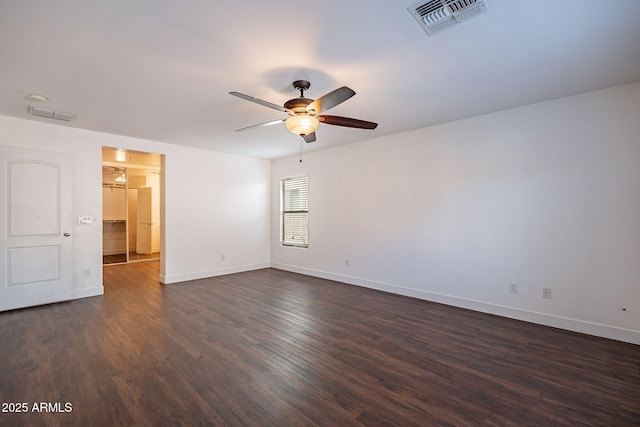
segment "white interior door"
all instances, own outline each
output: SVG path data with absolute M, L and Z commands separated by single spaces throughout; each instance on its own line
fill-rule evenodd
M 137 188 L 137 205 L 138 209 L 137 214 L 137 229 L 136 252 L 140 254 L 152 254 L 152 192 L 150 187 Z
M 20 308 L 70 299 L 73 291 L 72 216 L 72 193 L 71 188 L 72 158 L 70 154 L 30 150 L 0 146 L 0 225 L 2 232 L 0 247 L 0 311 Z

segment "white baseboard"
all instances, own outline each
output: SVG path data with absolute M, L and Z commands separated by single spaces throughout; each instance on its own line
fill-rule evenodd
M 89 288 L 81 289 L 74 289 L 73 292 L 73 298 L 71 299 L 77 299 L 81 298 L 97 296 L 105 294 L 104 293 L 104 289 L 103 285 L 98 287 Z
M 160 275 L 160 282 L 164 284 L 169 284 L 218 276 L 223 275 L 255 270 L 264 268 L 268 268 L 272 265 L 269 263 L 261 263 L 259 264 L 255 264 L 238 266 L 215 270 L 196 273 L 192 273 L 181 275 L 176 275 L 170 276 L 164 275 Z
M 416 298 L 424 300 L 472 310 L 561 329 L 640 345 L 640 332 L 612 326 L 563 317 L 498 305 L 442 294 L 429 292 L 387 283 L 379 282 L 343 275 L 278 263 L 271 263 L 271 267 L 278 269 L 340 282 Z

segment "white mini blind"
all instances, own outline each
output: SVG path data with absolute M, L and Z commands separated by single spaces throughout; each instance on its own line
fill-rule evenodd
M 282 244 L 294 246 L 307 247 L 308 245 L 308 176 L 302 177 L 288 178 L 281 180 L 282 202 Z

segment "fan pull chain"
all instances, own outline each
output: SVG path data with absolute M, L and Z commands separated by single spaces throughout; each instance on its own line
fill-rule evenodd
M 302 159 L 303 143 L 304 138 L 303 138 L 301 134 L 300 139 L 300 147 L 299 162 L 302 163 Z

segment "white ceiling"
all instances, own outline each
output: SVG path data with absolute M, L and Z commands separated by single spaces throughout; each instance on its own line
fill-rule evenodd
M 299 78 L 312 82 L 306 95 L 313 99 L 346 84 L 358 94 L 328 113 L 379 122 L 377 130 L 361 130 L 320 124 L 317 142 L 305 146 L 305 150 L 320 149 L 640 80 L 640 0 L 486 0 L 489 12 L 429 38 L 407 10 L 415 0 L 327 0 L 323 1 L 249 0 L 110 0 L 106 1 L 50 0 L 1 0 L 0 5 L 0 114 L 74 127 L 268 159 L 299 153 L 299 137 L 288 132 L 283 124 L 239 133 L 234 129 L 285 117 L 286 114 L 228 95 L 228 91 L 238 91 L 279 105 L 298 95 L 290 83 Z M 27 115 L 30 93 L 43 94 L 49 99 L 38 107 L 77 114 L 69 123 Z

